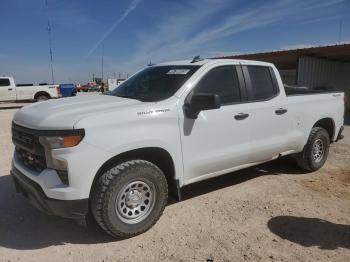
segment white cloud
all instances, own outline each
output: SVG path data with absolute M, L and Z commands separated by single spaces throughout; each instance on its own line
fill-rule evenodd
M 213 21 L 212 25 L 205 28 L 203 24 L 214 17 L 218 14 L 220 15 L 229 8 L 234 10 L 233 6 L 235 2 L 229 1 L 208 1 L 204 4 L 195 2 L 191 8 L 186 7 L 186 10 L 179 15 L 178 14 L 167 17 L 152 33 L 147 32 L 140 35 L 138 49 L 130 59 L 118 67 L 133 71 L 146 65 L 149 61 L 156 62 L 173 59 L 189 58 L 195 55 L 209 56 L 216 50 L 208 49 L 208 45 L 220 39 L 248 30 L 265 26 L 274 23 L 283 19 L 284 15 L 290 12 L 295 3 L 289 0 L 267 5 L 258 6 L 254 9 L 244 10 L 239 10 L 233 14 L 224 16 L 217 21 Z
M 332 16 L 320 17 L 313 19 L 305 19 L 305 20 L 300 22 L 301 25 L 305 25 L 309 24 L 322 22 L 332 20 L 339 20 L 340 22 L 341 17 L 338 15 L 334 15 Z
M 142 0 L 132 0 L 131 4 L 127 7 L 127 8 L 122 14 L 111 26 L 102 36 L 95 44 L 92 48 L 88 53 L 87 56 L 90 56 L 98 47 L 115 29 L 118 25 L 124 21 L 127 17 L 137 6 Z
M 241 32 L 258 28 L 274 24 L 283 23 L 288 19 L 294 21 L 300 19 L 296 14 L 303 10 L 308 10 L 335 5 L 344 2 L 344 0 L 335 0 L 323 3 L 318 0 L 297 1 L 293 0 L 286 0 L 270 3 L 255 4 L 254 8 L 250 5 L 249 9 L 240 9 L 240 4 L 235 8 L 237 1 L 221 0 L 223 1 L 213 1 L 207 0 L 204 4 L 203 1 L 192 1 L 190 6 L 186 5 L 181 12 L 174 12 L 165 16 L 159 14 L 162 18 L 157 28 L 152 28 L 152 31 L 143 32 L 139 36 L 138 46 L 131 56 L 123 64 L 118 61 L 118 65 L 113 69 L 117 71 L 124 70 L 132 72 L 144 66 L 150 61 L 158 63 L 166 60 L 190 58 L 195 55 L 201 55 L 204 57 L 211 57 L 213 53 L 217 52 L 214 47 L 219 40 L 229 37 Z M 308 47 L 311 45 L 301 45 L 299 47 Z M 229 15 L 227 10 L 233 10 Z M 233 47 L 232 53 L 237 52 Z M 234 47 L 234 41 L 231 46 Z M 217 20 L 213 20 L 214 16 Z
M 335 5 L 342 3 L 346 1 L 349 1 L 347 0 L 330 0 L 326 1 L 318 1 L 311 5 L 310 5 L 308 9 L 313 9 L 329 7 Z

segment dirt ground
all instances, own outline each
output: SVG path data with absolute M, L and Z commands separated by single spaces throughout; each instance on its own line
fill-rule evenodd
M 24 198 L 16 193 L 9 174 L 10 164 L 13 148 L 10 136 L 10 126 L 12 118 L 17 109 L 0 110 L 0 261 L 105 261 L 294 261 L 350 261 L 350 125 L 345 130 L 346 139 L 332 145 L 327 163 L 320 171 L 308 174 L 298 169 L 290 159 L 282 159 L 193 185 L 183 189 L 184 200 L 180 202 L 171 201 L 160 220 L 151 230 L 139 236 L 130 239 L 118 240 L 112 239 L 92 224 L 86 228 L 80 227 L 68 220 L 44 215 L 28 204 Z

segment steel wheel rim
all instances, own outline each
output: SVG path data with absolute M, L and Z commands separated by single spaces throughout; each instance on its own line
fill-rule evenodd
M 324 154 L 324 144 L 322 140 L 320 139 L 316 139 L 313 145 L 313 150 L 312 150 L 314 161 L 318 163 L 319 161 L 320 163 L 323 158 Z
M 145 179 L 137 180 L 130 182 L 123 187 L 118 194 L 116 200 L 116 214 L 124 223 L 129 224 L 133 224 L 138 223 L 146 219 L 153 209 L 155 202 L 155 187 L 153 183 Z

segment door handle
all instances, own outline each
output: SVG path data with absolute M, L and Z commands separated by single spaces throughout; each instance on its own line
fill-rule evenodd
M 243 120 L 249 116 L 249 114 L 245 113 L 240 113 L 236 115 L 233 117 L 237 120 Z
M 281 115 L 286 113 L 288 110 L 284 108 L 280 108 L 276 110 L 275 109 L 275 113 L 278 115 Z
M 13 88 L 8 88 L 9 91 L 13 90 Z

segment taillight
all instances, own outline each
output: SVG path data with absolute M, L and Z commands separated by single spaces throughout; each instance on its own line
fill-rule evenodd
M 57 87 L 56 85 L 56 90 L 58 95 L 61 94 L 61 90 L 59 84 Z

